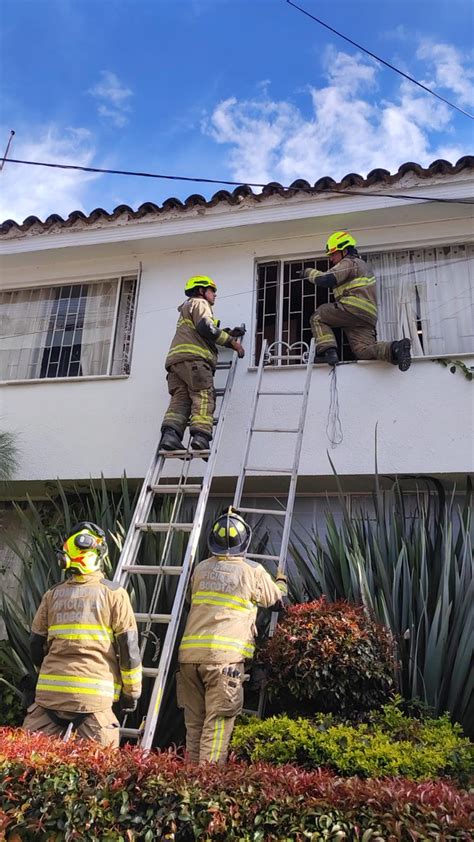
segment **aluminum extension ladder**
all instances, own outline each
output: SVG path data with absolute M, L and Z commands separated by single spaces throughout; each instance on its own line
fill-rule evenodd
M 263 344 L 260 356 L 250 422 L 247 432 L 247 437 L 244 455 L 235 491 L 233 506 L 241 512 L 262 515 L 272 515 L 284 518 L 279 555 L 257 554 L 247 553 L 248 557 L 261 561 L 278 561 L 278 572 L 285 573 L 299 466 L 315 352 L 315 343 L 313 338 L 309 347 L 306 343 L 295 343 L 291 345 L 281 342 L 276 342 L 268 346 L 266 340 Z M 250 475 L 269 474 L 289 478 L 289 488 L 283 495 L 287 497 L 286 505 L 279 509 L 248 508 L 241 505 L 246 480 Z M 249 457 L 254 434 L 265 434 L 270 435 L 291 434 L 296 436 L 294 447 L 292 464 L 285 468 L 270 468 L 248 464 Z M 297 427 L 261 427 L 256 425 L 256 418 L 261 396 L 301 397 L 301 403 Z M 298 390 L 273 390 L 262 387 L 262 380 L 269 380 L 276 375 L 264 377 L 264 372 L 274 362 L 306 363 L 303 387 Z M 286 348 L 288 353 L 281 353 Z
M 295 343 L 291 345 L 281 342 L 276 342 L 268 346 L 266 340 L 263 344 L 259 362 L 250 423 L 247 432 L 247 438 L 244 455 L 236 487 L 233 504 L 240 512 L 250 514 L 283 517 L 283 526 L 279 553 L 277 555 L 248 553 L 248 557 L 260 562 L 271 561 L 277 562 L 277 573 L 286 573 L 288 550 L 301 452 L 315 353 L 315 343 L 313 338 L 309 347 L 306 343 Z M 283 496 L 286 496 L 286 506 L 270 509 L 241 506 L 241 500 L 245 493 L 245 482 L 248 477 L 259 474 L 271 474 L 275 476 L 289 477 L 289 486 Z M 271 468 L 249 464 L 250 451 L 255 434 L 266 434 L 270 436 L 288 434 L 295 436 L 292 464 L 284 468 Z M 299 397 L 301 401 L 297 426 L 293 427 L 261 427 L 256 424 L 257 413 L 261 396 L 275 396 L 295 398 Z M 273 390 L 261 386 L 263 381 L 269 381 L 274 375 L 264 377 L 264 372 L 274 362 L 306 363 L 303 387 L 296 390 Z M 265 687 L 261 685 L 257 710 L 245 709 L 244 713 L 262 718 L 266 699 Z M 272 611 L 268 636 L 273 636 L 277 625 L 278 613 Z M 281 352 L 286 348 L 286 353 Z
M 147 613 L 134 613 L 141 632 L 141 654 L 143 659 L 148 639 L 154 628 L 167 627 L 157 667 L 143 666 L 143 676 L 154 679 L 145 719 L 139 729 L 121 727 L 121 736 L 137 739 L 142 748 L 151 749 L 162 703 L 178 632 L 183 613 L 186 592 L 198 547 L 221 437 L 235 376 L 238 356 L 234 351 L 231 362 L 218 363 L 217 370 L 228 370 L 224 389 L 216 389 L 216 398 L 222 398 L 216 414 L 214 435 L 210 450 L 206 451 L 174 451 L 157 451 L 145 477 L 113 580 L 126 588 L 132 576 L 154 577 L 153 593 Z M 143 535 L 146 531 L 166 534 L 159 565 L 148 565 L 137 561 Z M 166 576 L 177 576 L 179 579 L 170 614 L 155 613 Z M 170 521 L 165 523 L 153 523 L 148 521 L 156 494 L 169 496 L 172 500 Z M 169 565 L 173 536 L 177 531 L 190 534 L 181 566 Z M 183 501 L 191 496 L 198 497 L 193 522 L 183 523 L 178 519 Z M 189 477 L 190 464 L 207 456 L 207 465 L 202 478 Z M 181 466 L 178 480 L 170 482 L 170 475 L 167 469 L 170 462 Z

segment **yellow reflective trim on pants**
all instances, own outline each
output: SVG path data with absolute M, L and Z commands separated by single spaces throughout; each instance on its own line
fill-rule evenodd
M 334 294 L 337 300 L 345 291 L 349 290 L 364 287 L 371 286 L 375 284 L 376 280 L 374 276 L 366 277 L 361 276 L 354 279 L 346 282 L 337 286 L 333 290 Z
M 181 344 L 171 347 L 168 353 L 168 357 L 179 354 L 184 353 L 191 353 L 204 358 L 211 361 L 214 359 L 214 355 L 212 352 L 208 351 L 200 346 L 191 344 Z
M 373 316 L 377 318 L 377 306 L 370 302 L 364 299 L 354 296 L 345 296 L 340 303 L 344 305 L 348 304 L 352 306 L 363 310 Z
M 334 337 L 332 334 L 319 334 L 318 330 L 316 330 L 317 336 L 317 343 L 327 342 L 328 341 L 333 341 Z
M 213 741 L 210 756 L 210 761 L 218 761 L 222 747 L 222 745 L 224 734 L 224 717 L 218 717 L 215 724 Z
M 192 424 L 193 422 L 198 423 L 203 423 L 208 424 L 213 420 L 213 416 L 205 415 L 192 415 L 190 419 L 190 423 Z

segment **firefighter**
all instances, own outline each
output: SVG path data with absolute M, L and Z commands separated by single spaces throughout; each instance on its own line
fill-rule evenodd
M 247 558 L 246 554 L 251 538 L 251 529 L 238 512 L 229 507 L 216 521 L 210 531 L 208 546 L 212 556 L 198 564 L 193 574 L 188 592 L 191 607 L 179 649 L 178 659 L 180 666 L 177 676 L 177 694 L 178 706 L 184 709 L 187 751 L 192 762 L 212 761 L 221 764 L 225 763 L 235 718 L 242 710 L 243 700 L 244 661 L 253 657 L 257 606 L 269 607 L 278 603 L 287 592 L 285 575 L 279 572 L 276 583 L 260 564 Z
M 239 340 L 244 333 L 243 328 L 220 329 L 218 321 L 214 320 L 212 308 L 217 294 L 217 287 L 213 280 L 207 276 L 199 275 L 189 279 L 185 286 L 186 301 L 178 307 L 179 316 L 175 333 L 165 363 L 169 391 L 171 399 L 162 423 L 162 436 L 158 449 L 171 450 L 183 449 L 182 438 L 189 420 L 191 436 L 191 450 L 208 450 L 212 438 L 215 401 L 213 379 L 217 362 L 217 346 L 232 347 L 240 358 L 244 358 L 244 350 Z
M 73 728 L 80 737 L 94 740 L 103 745 L 119 747 L 119 723 L 112 709 L 112 704 L 120 699 L 122 712 L 135 711 L 141 692 L 141 662 L 136 622 L 127 592 L 117 584 L 104 578 L 102 564 L 107 554 L 106 535 L 100 527 L 90 522 L 80 522 L 73 527 L 57 558 L 66 572 L 66 580 L 56 585 L 45 593 L 33 621 L 30 642 L 32 660 L 39 670 L 34 703 L 29 706 L 23 727 L 31 731 L 39 731 L 51 735 L 64 735 Z
M 411 341 L 406 338 L 391 342 L 377 341 L 376 333 L 377 313 L 376 279 L 370 272 L 366 263 L 360 257 L 356 248 L 356 241 L 350 233 L 338 231 L 330 235 L 326 245 L 326 251 L 332 268 L 325 272 L 315 269 L 306 269 L 304 277 L 322 287 L 332 290 L 336 302 L 323 304 L 317 308 L 310 321 L 312 332 L 316 342 L 316 351 L 331 365 L 338 363 L 337 346 L 332 327 L 344 327 L 352 351 L 357 359 L 377 359 L 386 361 L 398 366 L 401 371 L 406 371 L 411 365 Z

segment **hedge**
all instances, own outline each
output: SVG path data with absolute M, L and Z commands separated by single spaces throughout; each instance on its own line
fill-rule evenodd
M 400 709 L 398 700 L 383 707 L 370 724 L 362 723 L 357 725 L 337 722 L 334 717 L 321 715 L 311 720 L 302 718 L 292 719 L 283 715 L 261 720 L 254 718 L 236 724 L 231 745 L 239 758 L 249 761 L 264 761 L 276 764 L 296 763 L 307 768 L 327 767 L 342 776 L 358 775 L 364 777 L 395 776 L 400 775 L 413 780 L 435 779 L 443 775 L 452 777 L 462 784 L 468 784 L 473 774 L 473 747 L 469 740 L 463 737 L 460 726 L 451 724 L 448 716 L 421 720 L 408 717 Z
M 389 630 L 368 617 L 364 609 L 342 601 L 331 603 L 322 597 L 316 601 L 290 606 L 283 615 L 272 637 L 268 639 L 258 653 L 258 662 L 264 666 L 266 673 L 266 686 L 268 697 L 278 712 L 293 713 L 331 712 L 343 716 L 355 717 L 383 705 L 393 692 L 395 667 L 393 638 Z
M 292 766 L 273 767 L 264 763 L 250 765 L 232 760 L 224 768 L 209 764 L 199 768 L 183 761 L 176 753 L 143 752 L 136 748 L 114 750 L 78 740 L 66 744 L 39 734 L 28 734 L 14 729 L 0 729 L 0 831 L 8 842 L 27 840 L 107 842 L 159 842 L 166 839 L 178 842 L 294 842 L 326 840 L 373 842 L 404 840 L 470 840 L 474 808 L 474 798 L 446 781 L 415 783 L 402 779 L 384 780 L 341 779 L 323 770 L 308 772 Z

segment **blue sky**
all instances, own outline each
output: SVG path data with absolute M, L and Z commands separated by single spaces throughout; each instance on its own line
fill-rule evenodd
M 275 180 L 286 184 L 301 176 L 313 182 L 326 174 L 337 179 L 349 172 L 365 173 L 378 166 L 394 171 L 403 161 L 414 160 L 426 166 L 438 156 L 452 161 L 474 151 L 473 122 L 389 71 L 293 9 L 283 0 L 0 0 L 1 35 L 1 84 L 0 145 L 3 151 L 11 127 L 16 131 L 11 157 L 257 182 Z M 299 4 L 469 111 L 474 112 L 473 0 L 338 0 L 299 0 Z M 111 211 L 120 202 L 136 207 L 143 201 L 161 202 L 171 194 L 183 198 L 196 191 L 208 197 L 220 187 L 109 176 L 89 176 L 7 164 L 0 176 L 0 218 L 23 219 L 29 215 L 67 214 L 78 208 L 88 212 L 99 206 Z

